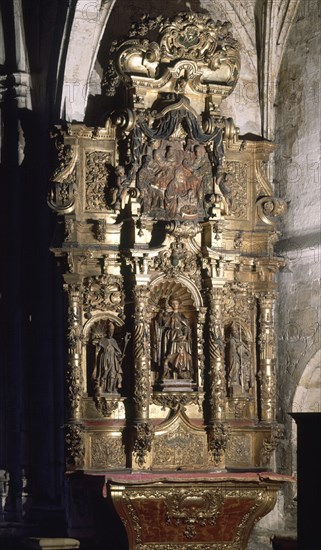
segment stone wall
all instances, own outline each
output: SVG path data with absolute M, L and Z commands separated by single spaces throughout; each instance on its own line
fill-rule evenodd
M 321 94 L 320 74 L 321 52 L 320 29 L 321 4 L 314 0 L 301 2 L 293 27 L 289 36 L 278 79 L 278 90 L 275 107 L 275 142 L 279 145 L 275 157 L 275 175 L 274 182 L 280 196 L 289 202 L 288 212 L 284 217 L 281 229 L 282 235 L 277 252 L 286 258 L 286 265 L 279 275 L 279 298 L 278 321 L 279 325 L 278 358 L 278 420 L 286 424 L 286 435 L 277 452 L 276 465 L 279 472 L 296 474 L 295 454 L 296 428 L 287 412 L 319 412 L 321 407 L 320 363 L 319 357 L 320 343 L 320 308 L 321 304 L 320 289 L 321 263 L 320 233 L 321 219 L 320 154 L 321 132 L 320 128 Z M 294 500 L 296 489 L 295 485 L 287 488 L 280 497 L 277 507 L 258 525 L 252 537 L 251 550 L 270 548 L 269 537 L 277 532 L 293 532 L 296 528 L 295 508 L 296 504 Z

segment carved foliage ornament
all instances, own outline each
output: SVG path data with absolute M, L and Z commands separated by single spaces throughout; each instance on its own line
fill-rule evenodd
M 214 465 L 219 466 L 222 461 L 224 457 L 224 453 L 226 449 L 230 436 L 230 426 L 226 424 L 220 423 L 216 423 L 209 428 L 208 437 L 208 447 L 213 459 Z
M 122 444 L 122 437 L 105 437 L 96 435 L 91 437 L 91 460 L 93 468 L 116 468 L 124 465 L 125 459 L 124 447 Z
M 135 460 L 139 467 L 143 467 L 145 463 L 147 458 L 147 454 L 150 453 L 153 439 L 154 439 L 154 431 L 151 425 L 146 422 L 142 422 L 144 423 L 139 423 L 136 427 L 136 436 L 133 448 L 133 452 Z
M 67 459 L 67 463 L 71 466 L 78 468 L 83 467 L 84 457 L 85 452 L 83 428 L 81 424 L 72 423 L 65 425 L 65 443 Z
M 107 210 L 106 195 L 106 191 L 108 176 L 108 170 L 107 165 L 111 163 L 111 154 L 101 151 L 95 151 L 91 152 L 86 152 L 86 210 Z

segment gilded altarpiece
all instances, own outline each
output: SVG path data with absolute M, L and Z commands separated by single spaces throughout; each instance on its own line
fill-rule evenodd
M 276 197 L 264 170 L 275 145 L 261 139 L 242 139 L 232 119 L 220 115 L 220 103 L 234 90 L 240 70 L 240 52 L 229 23 L 216 22 L 204 14 L 184 13 L 171 20 L 146 17 L 132 27 L 126 39 L 113 45 L 104 81 L 104 93 L 115 97 L 115 109 L 100 129 L 74 123 L 54 130 L 60 162 L 50 181 L 49 205 L 59 216 L 59 232 L 52 249 L 57 258 L 65 262 L 64 287 L 68 296 L 68 360 L 66 376 L 68 419 L 66 426 L 67 470 L 104 475 L 116 482 L 112 491 L 116 505 L 121 490 L 117 488 L 117 475 L 137 471 L 174 474 L 207 475 L 230 471 L 265 471 L 282 433 L 275 414 L 275 333 L 274 308 L 277 297 L 276 275 L 283 262 L 272 250 L 278 238 L 277 221 L 285 210 L 285 203 Z M 117 508 L 125 523 L 135 522 L 130 535 L 131 548 L 244 548 L 250 526 L 273 506 L 276 491 L 271 481 L 250 489 L 233 478 L 231 488 L 185 485 L 176 494 L 169 481 L 161 494 L 150 487 L 123 511 L 124 502 Z M 154 501 L 159 496 L 167 528 L 180 532 L 174 545 L 156 538 L 145 544 L 136 517 L 146 498 Z M 240 512 L 234 539 L 229 541 L 212 532 L 224 507 L 237 506 L 237 498 L 248 500 L 246 512 Z M 205 526 L 211 540 L 198 539 L 200 525 Z

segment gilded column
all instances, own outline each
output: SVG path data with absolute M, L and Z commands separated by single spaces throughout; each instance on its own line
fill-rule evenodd
M 81 391 L 83 380 L 81 369 L 81 341 L 80 337 L 81 333 L 80 312 L 81 290 L 80 285 L 76 284 L 71 284 L 69 285 L 65 285 L 65 289 L 68 293 L 69 304 L 68 313 L 68 331 L 67 335 L 68 341 L 68 361 L 67 384 L 67 394 L 69 410 L 69 417 L 71 421 L 79 420 L 81 415 L 80 408 L 80 403 Z
M 150 340 L 148 303 L 149 291 L 146 286 L 137 286 L 134 290 L 135 308 L 134 348 L 135 373 L 134 388 L 135 418 L 136 422 L 147 420 L 149 415 L 150 376 L 149 372 Z
M 135 409 L 134 426 L 134 437 L 132 461 L 132 469 L 141 469 L 150 467 L 150 453 L 154 434 L 153 429 L 149 421 L 150 378 L 150 329 L 149 331 L 150 322 L 148 305 L 149 289 L 145 286 L 138 286 L 134 289 L 135 305 L 134 353 L 134 400 Z
M 210 297 L 209 324 L 209 349 L 210 371 L 210 423 L 218 420 L 222 420 L 224 416 L 225 390 L 225 375 L 224 352 L 224 334 L 222 323 L 222 296 L 219 289 L 212 289 Z
M 276 391 L 275 370 L 276 355 L 275 342 L 274 307 L 276 296 L 273 292 L 258 295 L 260 312 L 259 325 L 259 371 L 258 375 L 260 387 L 261 411 L 261 420 L 269 422 L 275 421 L 275 395 Z
M 81 310 L 82 290 L 80 284 L 67 284 L 63 286 L 68 293 L 69 306 L 68 309 L 68 330 L 67 334 L 68 344 L 68 364 L 66 377 L 68 408 L 68 422 L 65 426 L 65 440 L 66 462 L 68 469 L 83 468 L 85 451 L 84 445 L 83 428 L 81 421 L 81 395 L 83 387 L 83 378 L 81 368 Z
M 209 366 L 210 368 L 209 377 L 210 397 L 209 395 L 210 414 L 208 432 L 208 448 L 210 455 L 210 459 L 216 467 L 225 467 L 225 452 L 229 436 L 229 426 L 223 421 L 224 417 L 224 409 L 226 393 L 225 386 L 224 338 L 224 333 L 222 323 L 222 295 L 219 289 L 212 289 L 210 294 L 209 315 Z

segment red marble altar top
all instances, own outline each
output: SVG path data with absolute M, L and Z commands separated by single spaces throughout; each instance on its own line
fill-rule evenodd
M 174 483 L 195 483 L 199 482 L 212 483 L 230 482 L 237 483 L 273 483 L 294 482 L 295 478 L 292 476 L 280 474 L 272 472 L 227 472 L 223 471 L 219 472 L 174 472 L 128 472 L 110 473 L 105 475 L 105 482 L 128 485 L 134 484 L 167 483 L 167 482 Z M 106 494 L 106 486 L 104 486 L 104 497 Z
M 195 482 L 199 481 L 204 482 L 216 482 L 227 481 L 240 482 L 244 481 L 263 482 L 275 481 L 280 482 L 291 481 L 295 481 L 294 477 L 287 475 L 279 474 L 272 472 L 213 472 L 142 472 L 110 473 L 105 476 L 105 480 L 110 482 L 121 483 L 139 483 L 137 484 L 156 482 Z

